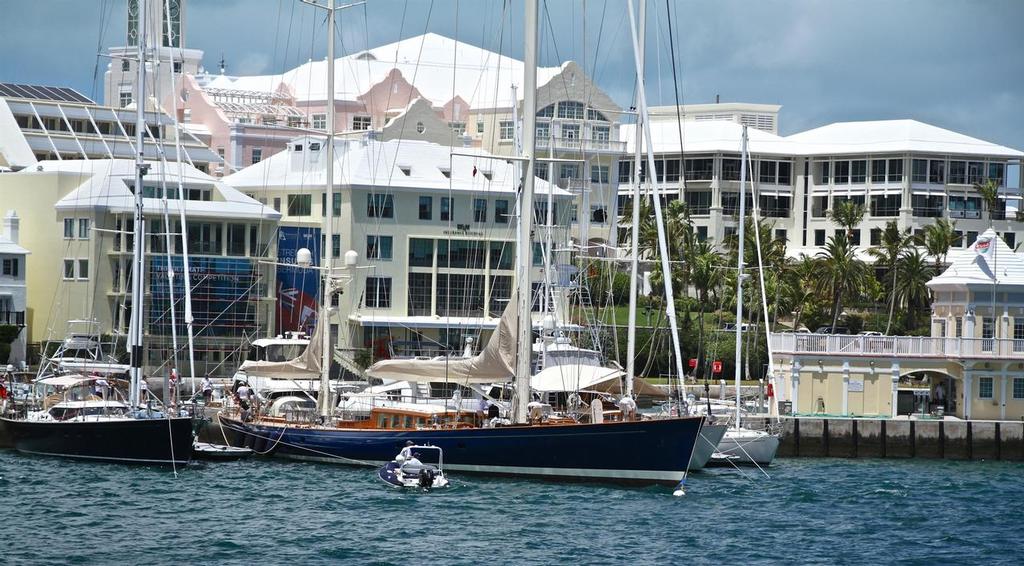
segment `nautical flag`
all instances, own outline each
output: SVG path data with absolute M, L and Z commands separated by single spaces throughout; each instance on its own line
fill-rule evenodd
M 990 237 L 982 237 L 977 240 L 974 245 L 974 249 L 977 255 L 983 257 L 987 260 L 991 258 L 992 256 L 995 245 L 994 238 Z

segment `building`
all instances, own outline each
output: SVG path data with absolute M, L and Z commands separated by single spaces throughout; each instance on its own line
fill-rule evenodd
M 274 271 L 260 260 L 274 257 L 278 213 L 187 164 L 148 162 L 150 168 L 144 188 L 148 256 L 146 275 L 148 372 L 157 372 L 171 349 L 168 261 L 174 270 L 173 293 L 180 346 L 185 344 L 180 210 L 184 209 L 195 324 L 198 374 L 230 374 L 237 366 L 245 340 L 265 335 L 274 324 Z M 68 320 L 96 320 L 102 334 L 125 336 L 130 309 L 130 276 L 132 264 L 135 162 L 119 159 L 43 161 L 17 172 L 0 174 L 0 201 L 16 202 L 28 228 L 20 233 L 21 244 L 32 250 L 34 259 L 24 270 L 26 284 L 32 288 L 26 307 L 30 343 L 63 338 Z M 160 195 L 168 195 L 166 210 Z M 178 188 L 180 170 L 182 190 Z
M 774 236 L 787 241 L 790 256 L 815 255 L 841 227 L 832 222 L 828 213 L 839 201 L 850 200 L 866 207 L 865 219 L 852 233 L 853 243 L 863 251 L 879 242 L 883 227 L 892 220 L 902 229 L 921 230 L 937 218 L 953 219 L 963 236 L 959 247 L 964 248 L 992 223 L 1012 248 L 1024 226 L 1015 211 L 1020 209 L 1021 187 L 1007 185 L 1011 168 L 1019 173 L 1023 152 L 913 120 L 889 120 L 837 123 L 784 137 L 756 129 L 747 130 L 753 168 L 748 174 L 757 188 L 760 214 L 774 223 Z M 688 205 L 699 237 L 721 242 L 736 230 L 739 196 L 741 125 L 731 120 L 679 122 L 668 113 L 650 123 L 659 189 L 671 199 L 683 199 Z M 982 211 L 982 200 L 972 185 L 985 179 L 995 180 L 1001 188 L 1000 203 L 994 211 Z M 620 201 L 631 199 L 628 183 L 632 172 L 632 159 L 627 155 L 618 169 Z M 628 146 L 627 154 L 633 151 L 635 129 L 630 124 L 621 128 L 621 138 Z
M 20 237 L 20 220 L 15 210 L 9 210 L 3 218 L 2 231 L 0 231 L 0 326 L 12 326 L 17 328 L 18 334 L 10 345 L 10 352 L 6 361 L 0 360 L 3 363 L 18 365 L 26 361 L 26 302 L 27 292 L 26 279 L 27 259 L 30 252 L 19 245 Z
M 725 102 L 727 103 L 716 102 L 707 104 L 687 104 L 678 106 L 655 106 L 649 108 L 649 114 L 652 122 L 665 120 L 676 121 L 680 119 L 699 122 L 714 121 L 729 121 L 744 125 L 773 134 L 778 134 L 778 115 L 781 105 Z
M 309 248 L 317 260 L 328 251 L 339 269 L 347 250 L 358 252 L 359 268 L 347 272 L 349 279 L 330 326 L 343 350 L 373 349 L 377 356 L 389 355 L 389 346 L 397 353 L 462 350 L 466 336 L 479 340 L 481 332 L 494 329 L 515 285 L 516 194 L 519 178 L 514 165 L 478 149 L 464 149 L 455 154 L 449 146 L 419 141 L 381 141 L 368 137 L 336 141 L 334 173 L 335 190 L 330 204 L 325 197 L 324 137 L 304 136 L 294 139 L 286 150 L 223 180 L 282 214 L 278 238 L 279 332 L 309 329 L 315 322 L 319 285 L 317 272 L 290 267 L 299 248 Z M 575 272 L 565 251 L 571 194 L 539 179 L 535 211 L 537 223 L 533 281 L 544 280 L 542 243 L 547 239 L 546 216 L 548 190 L 553 200 L 553 286 L 564 292 Z M 330 221 L 334 237 L 327 243 L 321 230 Z M 534 283 L 535 295 L 541 283 Z
M 910 376 L 925 376 L 925 390 L 917 390 L 928 410 L 937 411 L 939 397 L 945 397 L 944 413 L 963 419 L 992 420 L 1018 420 L 1024 417 L 1024 376 L 1020 373 L 1024 358 L 1024 256 L 1015 252 L 991 229 L 984 231 L 966 252 L 955 254 L 948 269 L 927 283 L 933 293 L 931 337 L 852 336 L 781 333 L 770 336 L 775 351 L 782 398 L 791 402 L 795 413 L 804 415 L 873 416 L 893 417 L 917 411 L 921 405 L 913 402 L 913 391 L 908 391 L 910 400 L 901 410 L 901 381 Z
M 0 84 L 0 166 L 16 170 L 35 166 L 40 161 L 115 159 L 135 159 L 135 109 L 100 106 L 76 91 L 63 87 L 11 84 Z M 145 112 L 145 119 L 151 139 L 159 144 L 144 144 L 146 159 L 160 159 L 160 145 L 169 160 L 176 159 L 173 121 L 171 117 L 157 112 Z M 181 142 L 182 158 L 201 171 L 208 171 L 221 160 L 200 138 L 182 129 Z

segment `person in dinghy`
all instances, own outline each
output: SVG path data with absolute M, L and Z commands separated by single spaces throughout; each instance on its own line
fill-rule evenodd
M 405 446 L 394 459 L 378 470 L 378 477 L 383 481 L 395 487 L 404 488 L 420 488 L 424 490 L 447 487 L 449 483 L 443 471 L 443 451 L 437 446 L 419 446 L 407 441 Z M 437 464 L 423 463 L 420 459 L 424 453 L 430 454 L 435 451 L 437 455 Z

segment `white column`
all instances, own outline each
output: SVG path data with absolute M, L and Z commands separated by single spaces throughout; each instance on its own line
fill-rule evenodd
M 971 416 L 971 400 L 972 396 L 971 389 L 973 378 L 973 372 L 969 369 L 965 369 L 962 389 L 963 407 L 963 418 L 969 420 Z
M 1007 387 L 1008 377 L 1005 365 L 1002 371 L 1001 380 L 1000 403 L 1000 420 L 1006 420 Z
M 798 396 L 801 365 L 799 361 L 794 360 L 791 371 L 791 394 L 792 410 L 794 414 L 799 412 L 798 405 Z
M 844 361 L 842 367 L 843 376 L 842 377 L 842 399 L 841 414 L 844 416 L 848 416 L 849 385 L 850 381 L 850 367 L 848 361 Z
M 891 367 L 891 415 L 894 419 L 897 415 L 898 385 L 900 374 L 900 367 L 899 363 L 893 363 Z

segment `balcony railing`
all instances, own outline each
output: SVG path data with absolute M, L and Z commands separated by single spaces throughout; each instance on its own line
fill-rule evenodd
M 556 138 L 537 138 L 536 143 L 538 149 L 546 149 L 550 147 L 554 149 L 565 150 L 595 151 L 614 152 L 624 152 L 626 147 L 625 142 L 610 140 L 597 140 L 578 138 L 568 138 L 558 137 Z
M 851 357 L 885 357 L 890 356 L 920 358 L 1011 358 L 1024 360 L 1024 340 L 1013 339 L 888 336 L 836 335 L 795 333 L 773 333 L 770 338 L 773 350 L 780 353 L 797 354 L 812 354 Z
M 12 325 L 20 327 L 25 327 L 25 311 L 0 311 L 0 325 Z

